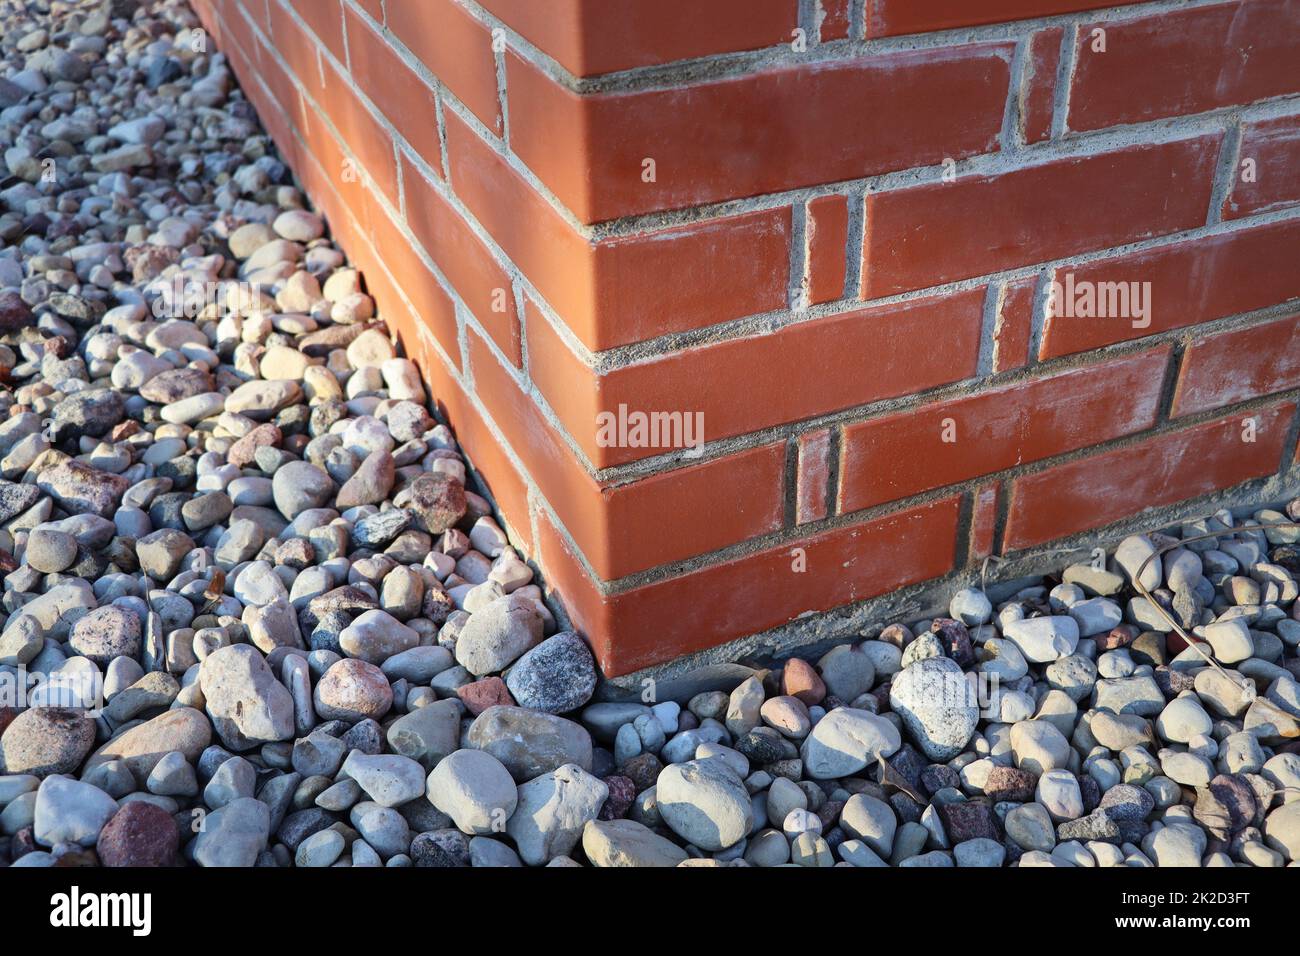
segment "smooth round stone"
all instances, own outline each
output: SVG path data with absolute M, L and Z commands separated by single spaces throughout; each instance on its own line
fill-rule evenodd
M 98 665 L 105 666 L 116 657 L 123 656 L 134 658 L 140 655 L 143 633 L 142 623 L 139 615 L 129 608 L 116 605 L 91 610 L 73 625 L 68 641 L 69 646 L 76 652 Z
M 220 413 L 225 408 L 226 396 L 217 392 L 209 392 L 190 396 L 164 405 L 159 414 L 164 421 L 174 424 L 193 424 Z
M 1189 692 L 1168 703 L 1156 719 L 1155 726 L 1161 738 L 1169 742 L 1185 744 L 1196 736 L 1210 733 L 1213 727 L 1213 720 L 1205 711 L 1195 694 Z
M 868 794 L 860 793 L 851 796 L 846 802 L 840 816 L 840 825 L 849 836 L 860 841 L 873 852 L 886 859 L 891 855 L 898 821 L 893 809 L 884 801 Z
M 313 691 L 313 701 L 317 715 L 326 720 L 342 720 L 352 723 L 369 718 L 379 719 L 389 711 L 393 702 L 392 689 L 387 679 L 375 664 L 350 658 L 333 663 L 317 683 Z
M 102 865 L 110 868 L 133 867 L 167 867 L 175 863 L 180 837 L 173 816 L 162 808 L 144 801 L 132 801 L 123 804 L 102 829 L 97 840 L 96 851 Z
M 663 821 L 679 836 L 702 849 L 715 852 L 726 849 L 742 840 L 753 826 L 753 811 L 749 795 L 740 779 L 722 760 L 712 758 L 670 765 L 660 773 L 656 786 L 656 804 Z
M 71 535 L 61 531 L 39 528 L 29 534 L 24 558 L 27 564 L 43 574 L 52 574 L 62 572 L 71 566 L 77 559 L 78 545 L 76 539 Z
M 909 735 L 931 760 L 942 762 L 953 758 L 963 750 L 975 730 L 979 715 L 972 690 L 958 664 L 949 658 L 941 657 L 916 662 L 896 676 L 890 686 L 890 707 L 900 715 Z
M 55 774 L 71 774 L 77 770 L 95 743 L 95 724 L 82 710 L 60 707 L 40 707 L 26 710 L 18 714 L 0 736 L 0 774 L 29 774 L 35 777 L 45 777 Z
M 339 634 L 339 648 L 349 656 L 375 664 L 381 664 L 391 656 L 415 648 L 420 642 L 420 634 L 383 610 L 373 609 L 363 613 Z
M 1082 794 L 1078 779 L 1069 770 L 1049 770 L 1040 776 L 1036 790 L 1036 800 L 1046 808 L 1054 821 L 1058 822 L 1075 819 L 1083 815 L 1084 807 Z
M 276 507 L 287 519 L 292 520 L 310 509 L 328 507 L 336 492 L 336 485 L 326 472 L 317 466 L 307 462 L 296 461 L 288 463 L 276 470 L 273 479 L 273 497 Z
M 293 739 L 294 733 L 294 708 L 291 694 L 275 677 L 262 654 L 247 643 L 220 647 L 205 658 L 200 669 L 199 681 L 213 725 L 227 747 L 235 751 L 245 751 L 260 744 Z
M 1042 720 L 1028 720 L 1013 725 L 1010 734 L 1011 753 L 1017 767 L 1039 775 L 1053 769 L 1067 769 L 1071 750 L 1069 742 L 1053 724 Z
M 390 807 L 401 805 L 419 797 L 425 791 L 425 772 L 419 763 L 408 757 L 392 754 L 367 755 L 354 750 L 343 763 L 342 770 L 343 774 L 355 780 L 372 800 L 381 806 Z
M 1045 616 L 1006 623 L 1003 629 L 1004 636 L 1015 644 L 1027 660 L 1036 663 L 1048 663 L 1073 654 L 1080 637 L 1078 623 L 1070 616 Z
M 982 591 L 972 588 L 968 588 L 958 591 L 949 602 L 949 614 L 952 618 L 960 621 L 969 627 L 974 627 L 987 623 L 991 618 L 993 609 L 990 600 Z
M 107 794 L 92 785 L 60 775 L 46 777 L 37 791 L 33 824 L 35 841 L 44 847 L 68 842 L 85 847 L 94 846 L 105 826 L 118 810 L 117 802 Z
M 294 865 L 299 867 L 314 868 L 330 867 L 341 856 L 345 848 L 346 842 L 342 834 L 331 828 L 314 834 L 304 840 L 299 844 L 294 856 Z
M 426 795 L 435 808 L 447 814 L 461 831 L 470 834 L 504 833 L 508 821 L 516 809 L 518 796 L 514 779 L 502 763 L 490 754 L 479 750 L 459 750 L 445 757 L 428 776 Z
M 842 707 L 831 711 L 817 723 L 802 745 L 800 751 L 806 775 L 813 780 L 832 779 L 854 775 L 869 765 L 874 765 L 879 758 L 891 756 L 902 745 L 898 728 L 886 719 L 868 711 Z
M 506 684 L 517 704 L 522 707 L 554 714 L 564 713 L 578 709 L 589 701 L 595 689 L 597 678 L 594 660 L 585 642 L 574 633 L 562 632 L 547 639 L 522 655 L 513 665 L 506 676 Z
M 977 838 L 957 844 L 953 849 L 953 854 L 957 867 L 992 868 L 1003 866 L 1007 850 L 998 841 L 986 838 Z

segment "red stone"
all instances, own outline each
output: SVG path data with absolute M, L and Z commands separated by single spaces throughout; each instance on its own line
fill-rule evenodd
M 458 696 L 472 715 L 477 716 L 490 707 L 499 705 L 510 706 L 516 705 L 504 681 L 499 677 L 493 676 L 462 686 L 456 690 Z
M 160 867 L 172 865 L 175 861 L 179 840 L 177 826 L 171 815 L 161 808 L 147 802 L 138 801 L 125 804 L 108 822 L 100 834 L 96 849 L 104 867 Z
M 826 696 L 826 686 L 812 665 L 801 659 L 795 658 L 786 663 L 783 670 L 781 687 L 783 694 L 795 697 L 807 706 L 818 705 Z
M 231 445 L 227 455 L 227 462 L 241 468 L 246 467 L 253 462 L 258 447 L 278 445 L 282 437 L 279 428 L 273 424 L 267 423 L 257 427 Z

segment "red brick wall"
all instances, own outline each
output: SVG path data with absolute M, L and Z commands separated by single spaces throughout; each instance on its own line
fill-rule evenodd
M 538 561 L 610 675 L 618 675 L 971 566 L 1119 523 L 1151 507 L 1218 503 L 1217 491 L 1294 483 L 1300 366 L 1300 20 L 1300 0 L 708 0 L 193 0 L 287 157 L 366 276 L 381 308 L 421 366 L 520 545 Z M 702 413 L 704 454 L 602 443 L 597 416 L 626 411 Z M 1150 290 L 1116 317 L 1048 314 L 1053 281 L 1078 291 Z

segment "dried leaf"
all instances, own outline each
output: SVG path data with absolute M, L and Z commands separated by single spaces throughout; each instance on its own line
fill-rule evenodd
M 880 782 L 883 786 L 903 792 L 918 803 L 924 805 L 930 802 L 915 790 L 907 780 L 900 774 L 882 757 L 877 757 L 880 771 Z

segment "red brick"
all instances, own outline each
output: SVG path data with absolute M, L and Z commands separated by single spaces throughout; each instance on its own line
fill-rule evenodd
M 412 231 L 471 311 L 504 354 L 518 367 L 522 364 L 520 327 L 511 280 L 504 268 L 455 210 L 413 164 L 402 156 L 407 221 Z
M 979 562 L 993 554 L 996 543 L 997 509 L 1001 490 L 1001 482 L 993 482 L 978 488 L 973 492 L 969 542 L 970 561 Z
M 388 38 L 372 29 L 354 10 L 347 8 L 347 17 L 349 60 L 353 77 L 362 91 L 400 132 L 403 138 L 428 165 L 439 172 L 442 167 L 441 149 L 436 112 L 436 98 L 434 90 L 397 55 Z
M 396 206 L 400 201 L 397 183 L 396 161 L 391 137 L 388 132 L 355 95 L 348 80 L 327 62 L 324 68 L 324 88 L 320 102 L 344 143 L 390 203 Z
M 607 520 L 614 546 L 607 575 L 614 578 L 703 554 L 780 529 L 783 523 L 785 442 L 777 442 L 673 471 L 663 472 L 630 484 L 605 489 L 601 506 L 607 510 Z
M 1032 334 L 1033 312 L 1037 282 L 1036 276 L 1004 283 L 1001 288 L 994 332 L 994 346 L 992 358 L 992 369 L 995 374 L 1024 367 L 1027 363 Z
M 844 427 L 841 447 L 839 510 L 845 513 L 867 508 L 1149 429 L 1156 424 L 1170 346 L 928 405 Z
M 808 303 L 812 305 L 839 300 L 844 296 L 847 266 L 848 198 L 842 195 L 829 195 L 810 200 L 807 206 L 806 239 L 808 253 L 807 270 L 807 289 Z
M 1012 485 L 1005 547 L 1013 551 L 1107 525 L 1150 508 L 1159 507 L 1222 490 L 1277 471 L 1295 405 L 1287 403 L 1202 424 L 1015 479 Z M 1243 441 L 1244 419 L 1255 419 L 1255 442 Z
M 601 595 L 547 515 L 539 515 L 539 549 L 549 585 L 555 588 L 572 618 L 588 639 L 606 676 L 617 676 L 787 623 L 803 614 L 859 602 L 903 586 L 940 576 L 953 569 L 959 500 L 948 498 L 867 522 L 845 526 L 611 596 Z
M 1179 416 L 1224 406 L 1294 388 L 1300 387 L 1300 316 L 1292 316 L 1277 321 L 1197 339 L 1186 350 L 1173 405 L 1173 415 Z
M 339 62 L 345 62 L 342 13 L 339 0 L 285 0 Z M 281 0 L 269 0 L 273 5 Z
M 581 221 L 588 223 L 849 179 L 997 150 L 1009 82 L 1010 44 L 1002 43 L 873 55 L 850 61 L 830 61 L 813 70 L 801 64 L 668 89 L 578 96 L 515 55 L 507 56 L 512 149 Z M 655 182 L 643 182 L 643 161 L 655 160 Z
M 310 33 L 295 20 L 289 10 L 276 0 L 270 0 L 268 7 L 271 30 L 277 57 L 283 60 L 285 68 L 300 82 L 310 95 L 319 96 L 324 86 L 318 52 L 320 46 Z
M 791 211 L 784 207 L 701 221 L 670 229 L 592 242 L 579 235 L 523 178 L 453 113 L 446 116 L 449 161 L 454 192 L 587 347 L 597 351 L 787 306 Z
M 1221 136 L 1214 134 L 1164 144 L 1135 146 L 1113 152 L 1058 160 L 990 176 L 972 177 L 868 195 L 862 296 L 869 300 L 1192 228 L 1205 223 Z
M 589 475 L 542 413 L 476 334 L 469 333 L 470 351 L 476 393 L 543 495 L 571 533 L 596 574 L 608 580 L 717 549 L 779 528 L 782 520 L 784 443 L 774 444 L 621 485 L 604 487 Z M 664 534 L 666 515 L 671 515 L 672 534 Z
M 822 42 L 827 42 L 849 38 L 851 26 L 851 5 L 850 0 L 817 0 L 821 17 L 820 26 L 820 38 Z
M 1245 181 L 1241 161 L 1237 167 L 1230 191 L 1223 208 L 1223 219 L 1234 219 L 1278 209 L 1300 202 L 1300 114 L 1244 125 L 1240 151 L 1240 161 L 1252 160 L 1250 175 L 1253 181 Z
M 355 161 L 344 152 L 343 146 L 315 107 L 299 97 L 300 110 L 297 124 L 303 144 L 298 171 L 304 182 L 304 187 L 312 196 L 337 194 L 341 206 L 352 212 L 369 232 L 368 215 L 374 203 L 363 177 L 344 174 L 355 166 Z
M 267 5 L 269 0 L 240 0 L 240 5 L 246 12 L 248 16 L 259 29 L 269 34 L 270 26 Z
M 978 4 L 970 0 L 867 0 L 867 37 L 877 37 L 910 34 L 1068 13 L 1097 8 L 1131 5 L 1146 0 L 979 0 Z
M 800 525 L 821 520 L 828 516 L 831 434 L 830 429 L 820 429 L 814 432 L 802 434 L 798 439 L 796 506 L 796 523 Z
M 1033 144 L 1049 139 L 1051 135 L 1054 112 L 1054 101 L 1061 47 L 1064 30 L 1058 26 L 1034 33 L 1030 40 L 1021 105 L 1023 132 L 1026 143 Z
M 1229 3 L 1159 13 L 1131 20 L 1080 25 L 1077 63 L 1070 101 L 1068 125 L 1073 130 L 1089 130 L 1207 111 L 1300 91 L 1300 0 L 1241 0 Z M 1093 28 L 1105 28 L 1105 52 L 1093 52 Z
M 495 63 L 490 31 L 454 0 L 386 0 L 387 26 L 406 47 L 429 68 L 472 113 L 492 132 L 501 134 L 502 126 Z
M 482 0 L 480 4 L 575 75 L 588 76 L 721 53 L 757 49 L 791 42 L 792 32 L 798 24 L 798 0 L 634 0 L 546 0 Z
M 615 410 L 621 402 L 633 408 L 703 412 L 705 440 L 712 441 L 916 392 L 970 377 L 975 373 L 982 316 L 982 289 L 957 295 L 918 300 L 796 323 L 777 331 L 707 344 L 610 371 L 599 377 L 579 361 L 544 323 L 527 322 L 531 377 L 573 437 L 597 468 L 611 467 L 654 453 L 643 449 L 600 448 L 591 425 L 601 411 Z
M 289 71 L 287 62 L 281 57 L 262 50 L 262 43 L 257 43 L 259 54 L 259 78 L 264 82 L 272 97 L 289 122 L 296 126 L 303 109 L 300 92 L 294 82 L 295 78 Z M 241 75 L 241 85 L 247 88 L 250 84 Z M 288 161 L 292 163 L 296 171 L 297 165 L 290 156 Z
M 1055 270 L 1056 281 L 1064 283 L 1067 274 L 1073 273 L 1076 283 L 1150 283 L 1150 323 L 1144 328 L 1134 328 L 1131 320 L 1047 316 L 1040 358 L 1053 358 L 1271 306 L 1300 297 L 1300 271 L 1295 267 L 1300 251 L 1300 222 L 1292 220 L 1181 242 L 1151 250 Z
M 371 199 L 368 205 L 368 218 L 374 247 L 383 252 L 383 261 L 415 309 L 419 320 L 429 331 L 452 362 L 458 365 L 460 357 L 457 321 L 454 304 L 433 273 L 420 258 L 415 249 L 388 214 L 378 203 Z

